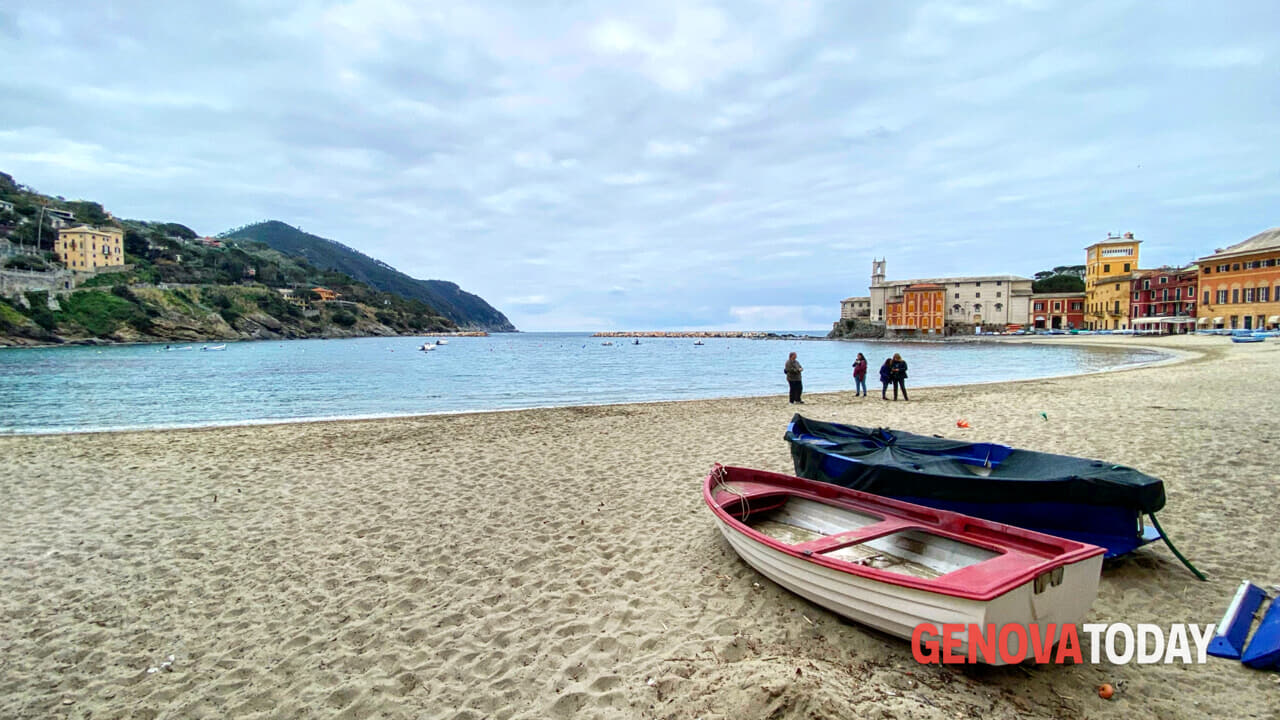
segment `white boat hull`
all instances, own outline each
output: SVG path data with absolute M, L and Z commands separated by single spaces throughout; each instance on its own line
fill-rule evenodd
M 716 523 L 724 537 L 746 563 L 781 586 L 835 613 L 895 636 L 910 639 L 917 626 L 927 623 L 939 628 L 944 624 L 958 624 L 967 628 L 956 636 L 962 640 L 956 655 L 968 655 L 968 625 L 1003 627 L 1008 624 L 1022 625 L 1029 633 L 1034 625 L 1042 638 L 1049 627 L 1082 622 L 1097 592 L 1102 561 L 1100 554 L 1064 566 L 1060 584 L 1043 587 L 1037 594 L 1034 580 L 1029 580 L 990 600 L 973 600 L 882 582 L 817 564 L 761 543 L 715 517 Z M 1011 657 L 1019 654 L 1018 634 L 1011 633 L 1006 648 Z M 1005 664 L 997 656 L 992 664 Z

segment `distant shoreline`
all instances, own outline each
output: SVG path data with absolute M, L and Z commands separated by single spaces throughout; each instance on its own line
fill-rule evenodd
M 591 337 L 614 338 L 709 338 L 756 339 L 817 340 L 827 340 L 826 336 L 804 335 L 763 331 L 597 331 Z

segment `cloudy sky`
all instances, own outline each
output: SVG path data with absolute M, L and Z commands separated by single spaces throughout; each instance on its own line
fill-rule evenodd
M 520 329 L 825 328 L 838 316 L 840 298 L 865 293 L 872 257 L 887 257 L 889 278 L 1033 272 L 1056 265 L 1083 263 L 1085 246 L 1113 232 L 1133 231 L 1142 241 L 1143 266 L 1183 263 L 1280 223 L 1280 3 L 1155 1 L 865 2 L 444 2 L 401 0 L 204 2 L 8 0 L 0 15 L 0 169 L 41 192 L 99 201 L 120 217 L 176 221 L 208 235 L 262 219 L 277 219 L 360 249 L 416 277 L 451 279 L 500 308 Z

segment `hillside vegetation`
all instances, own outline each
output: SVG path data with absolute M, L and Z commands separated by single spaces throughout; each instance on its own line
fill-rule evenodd
M 224 233 L 219 237 L 257 241 L 291 256 L 300 256 L 319 268 L 343 273 L 378 290 L 419 300 L 438 310 L 441 315 L 461 327 L 500 332 L 515 331 L 514 327 L 504 315 L 478 296 L 462 290 L 456 283 L 440 280 L 421 280 L 413 278 L 382 262 L 340 243 L 307 233 L 279 221 L 265 221 Z
M 126 271 L 104 272 L 82 281 L 74 291 L 51 298 L 44 292 L 17 293 L 0 299 L 0 346 L 70 342 L 203 341 L 251 339 L 409 335 L 460 330 L 458 318 L 463 318 L 467 329 L 515 330 L 505 317 L 482 300 L 445 281 L 415 281 L 354 250 L 276 222 L 260 224 L 214 244 L 202 242 L 196 232 L 179 223 L 116 219 L 97 203 L 41 195 L 0 172 L 0 197 L 16 208 L 0 217 L 0 235 L 28 252 L 3 259 L 6 268 L 25 271 L 55 270 L 61 267 L 52 251 L 56 232 L 42 207 L 75 212 L 77 221 L 123 229 Z M 383 289 L 333 267 L 344 263 L 372 277 L 365 264 L 388 269 Z M 335 300 L 325 301 L 312 289 L 320 287 L 339 293 Z M 278 248 L 252 238 L 255 233 L 273 238 Z M 309 260 L 317 257 L 327 268 Z

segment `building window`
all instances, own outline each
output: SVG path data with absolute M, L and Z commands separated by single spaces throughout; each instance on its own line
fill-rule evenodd
M 960 298 L 960 294 L 959 293 L 955 293 L 954 296 L 955 299 L 959 299 Z
M 1240 269 L 1240 264 L 1238 263 L 1234 263 L 1231 267 L 1232 271 L 1239 271 Z
M 980 298 L 981 295 L 980 292 L 976 292 L 975 294 L 975 298 Z
M 1203 302 L 1204 305 L 1209 305 L 1211 301 L 1210 300 L 1210 291 L 1204 291 L 1204 295 Z
M 1231 294 L 1231 304 L 1237 304 L 1240 302 L 1239 297 L 1239 289 L 1232 289 Z
M 1103 272 L 1105 273 L 1109 273 L 1110 271 L 1110 265 L 1108 264 L 1104 264 L 1103 267 Z
M 1254 288 L 1246 288 L 1244 291 L 1244 302 L 1249 303 L 1254 302 Z
M 960 312 L 962 310 L 961 305 L 957 304 L 955 304 L 952 309 L 956 312 Z
M 1224 304 L 1227 302 L 1228 294 L 1228 290 L 1224 289 L 1217 290 L 1217 302 L 1220 304 Z
M 1001 287 L 1002 281 L 996 281 L 996 285 Z
M 1001 291 L 997 291 L 996 293 L 996 297 L 998 298 L 1002 297 L 1002 293 Z
M 1159 280 L 1161 284 L 1167 284 L 1169 278 L 1165 277 L 1161 277 Z
M 979 287 L 981 286 L 981 282 L 980 281 L 975 283 L 975 286 Z
M 1211 268 L 1207 266 L 1203 269 L 1203 273 L 1206 274 L 1210 274 L 1211 272 Z
M 1265 286 L 1257 289 L 1258 295 L 1258 302 L 1270 302 L 1270 288 Z
M 1124 272 L 1130 272 L 1131 268 L 1131 264 L 1129 263 L 1125 263 L 1123 267 L 1124 267 Z
M 1150 280 L 1148 279 L 1144 279 L 1143 281 L 1142 290 L 1146 290 L 1150 288 Z
M 1004 310 L 1003 309 L 1003 304 L 1001 303 L 996 303 L 994 307 L 997 312 Z

